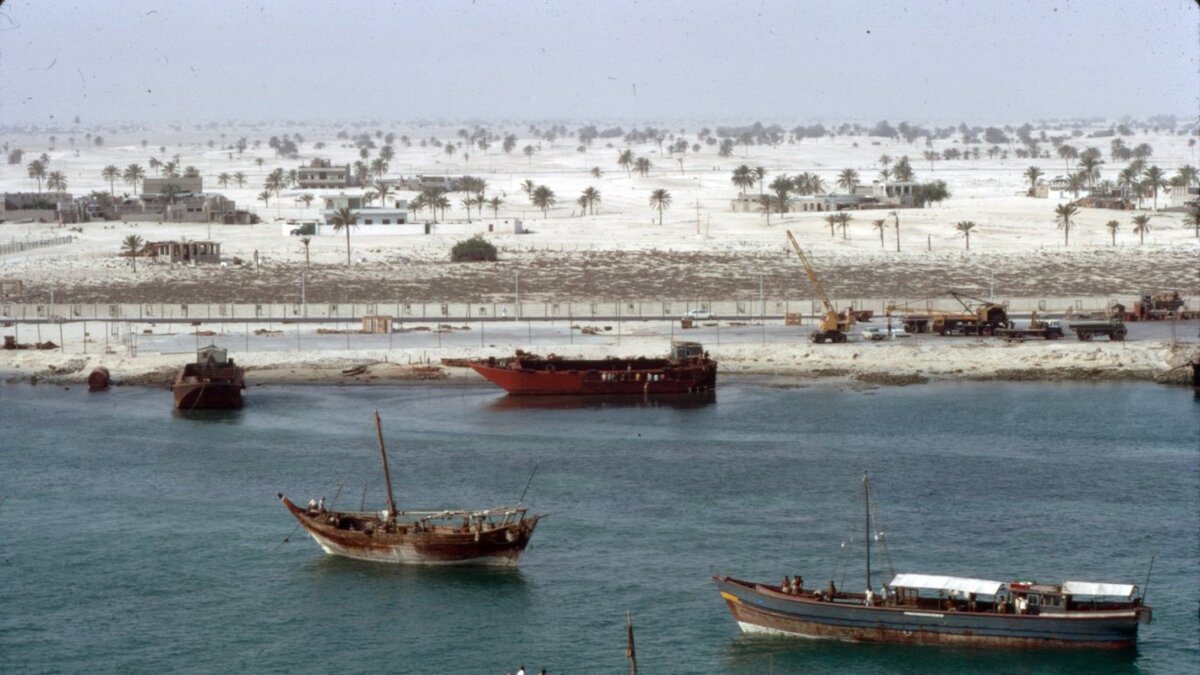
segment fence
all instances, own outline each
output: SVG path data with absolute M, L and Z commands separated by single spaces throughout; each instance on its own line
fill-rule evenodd
M 59 237 L 47 238 L 32 240 L 18 241 L 14 240 L 7 244 L 0 244 L 0 255 L 10 254 L 43 247 L 67 244 L 73 242 L 73 237 L 68 235 Z
M 779 319 L 796 312 L 810 316 L 824 314 L 820 302 L 812 298 L 771 298 L 749 297 L 742 299 L 650 299 L 601 301 L 433 303 L 382 302 L 370 303 L 295 303 L 79 304 L 34 304 L 0 303 L 0 319 L 31 322 L 44 321 L 242 322 L 247 321 L 272 322 L 286 321 L 333 322 L 359 321 L 363 316 L 388 315 L 402 322 L 599 319 L 675 319 L 692 309 L 700 309 L 727 320 L 766 318 Z M 1021 314 L 1032 311 L 1054 314 L 1103 310 L 1111 302 L 1119 302 L 1130 308 L 1138 298 L 1131 296 L 1097 296 L 1089 297 L 997 298 L 996 302 L 1007 302 L 1011 313 Z M 886 315 L 888 307 L 898 307 L 894 314 L 935 309 L 958 311 L 952 303 L 944 300 L 866 299 L 836 299 L 835 306 L 874 311 L 876 316 Z M 1198 301 L 1192 296 L 1184 307 L 1195 312 Z

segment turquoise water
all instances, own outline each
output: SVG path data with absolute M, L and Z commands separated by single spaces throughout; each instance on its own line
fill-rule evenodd
M 864 390 L 821 387 L 790 389 L 726 382 L 713 403 L 697 406 L 513 406 L 490 387 L 253 387 L 245 411 L 189 417 L 174 415 L 166 390 L 123 388 L 89 396 L 82 388 L 0 385 L 0 672 L 407 672 L 490 673 L 545 668 L 552 673 L 626 673 L 624 612 L 634 612 L 639 663 L 644 673 L 890 672 L 1192 672 L 1200 658 L 1200 405 L 1186 389 L 1146 385 L 971 384 Z M 834 577 L 853 587 L 862 584 L 860 476 L 869 470 L 895 570 L 998 578 L 1077 579 L 1143 583 L 1151 555 L 1157 555 L 1148 600 L 1156 611 L 1134 654 L 1025 653 L 859 645 L 741 636 L 709 579 L 713 572 L 769 581 L 800 572 L 810 583 Z M 370 412 L 377 407 L 383 416 L 398 502 L 409 507 L 490 506 L 517 499 L 535 463 L 540 465 L 526 501 L 549 516 L 539 527 L 519 571 L 390 567 L 331 558 L 300 532 L 274 496 L 280 490 L 299 500 L 323 496 L 351 509 L 384 503 L 384 493 Z

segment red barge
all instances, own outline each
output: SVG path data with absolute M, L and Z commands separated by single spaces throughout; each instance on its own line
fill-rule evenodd
M 672 343 L 671 354 L 666 358 L 646 358 L 568 359 L 552 355 L 544 358 L 518 350 L 512 358 L 492 358 L 469 361 L 466 365 L 512 395 L 652 395 L 709 392 L 715 390 L 717 362 L 709 357 L 700 343 L 677 341 Z

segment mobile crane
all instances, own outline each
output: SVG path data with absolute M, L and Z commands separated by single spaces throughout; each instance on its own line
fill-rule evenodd
M 835 309 L 827 294 L 820 283 L 814 269 L 801 248 L 790 231 L 786 231 L 787 237 L 804 267 L 808 278 L 818 295 L 825 310 L 825 314 L 818 322 L 817 330 L 811 334 L 810 339 L 816 343 L 823 343 L 827 341 L 838 343 L 845 343 L 850 330 L 856 321 L 852 312 L 840 313 Z

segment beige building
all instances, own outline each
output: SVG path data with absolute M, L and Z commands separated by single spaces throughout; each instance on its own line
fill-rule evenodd
M 353 175 L 349 165 L 334 166 L 330 159 L 313 159 L 308 165 L 297 168 L 297 187 L 301 189 L 339 189 L 348 187 L 353 185 Z

